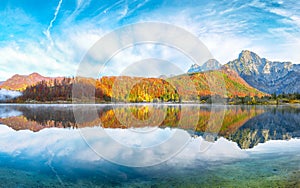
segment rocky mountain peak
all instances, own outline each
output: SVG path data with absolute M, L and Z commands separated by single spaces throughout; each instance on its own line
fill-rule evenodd
M 215 59 L 210 59 L 203 64 L 204 65 L 193 64 L 188 71 L 188 73 L 201 72 L 213 70 L 218 70 L 223 66 Z
M 22 75 L 16 74 L 15 74 L 10 78 L 17 78 L 22 77 Z
M 257 54 L 248 50 L 244 50 L 239 54 L 238 61 L 245 65 L 247 70 L 248 68 L 248 71 L 253 72 L 257 74 L 259 73 L 259 69 L 261 65 L 265 64 L 265 59 L 261 59 Z
M 28 77 L 35 80 L 41 80 L 45 78 L 44 76 L 43 76 L 38 73 L 34 72 L 35 73 L 31 73 Z
M 257 54 L 248 50 L 243 50 L 239 55 L 237 59 L 231 61 L 226 64 L 229 68 L 235 71 L 252 86 L 262 91 L 269 93 L 280 93 L 284 92 L 288 93 L 299 92 L 300 88 L 296 84 L 300 78 L 299 75 L 300 74 L 299 67 L 289 62 L 270 61 L 264 58 L 260 58 Z
M 241 60 L 243 60 L 247 62 L 248 61 L 253 61 L 251 62 L 256 61 L 261 61 L 261 58 L 255 53 L 251 51 L 247 50 L 243 50 L 239 55 L 238 59 Z
M 204 63 L 202 67 L 204 67 L 208 70 L 215 70 L 220 69 L 222 65 L 215 59 L 209 59 L 208 61 Z
M 196 64 L 194 64 L 189 68 L 192 69 L 196 69 L 200 67 L 200 65 L 199 65 L 195 63 Z
M 32 73 L 28 76 L 41 77 L 42 77 L 39 73 L 35 72 Z

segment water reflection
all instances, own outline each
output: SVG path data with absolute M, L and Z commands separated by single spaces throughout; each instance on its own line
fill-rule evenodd
M 79 105 L 80 106 L 64 105 L 0 105 L 0 123 L 4 124 L 16 130 L 30 130 L 36 132 L 48 127 L 69 128 L 78 128 L 100 126 L 107 128 L 126 128 L 157 127 L 166 128 L 164 127 L 178 128 L 186 130 L 193 136 L 203 136 L 207 133 L 224 137 L 237 143 L 241 149 L 252 148 L 259 143 L 263 143 L 269 140 L 286 140 L 292 138 L 300 138 L 300 110 L 299 106 L 225 106 L 193 105 L 100 105 L 96 106 L 97 116 L 93 116 L 91 112 L 95 106 Z M 73 113 L 73 108 L 77 108 L 81 110 L 82 115 L 84 121 L 76 122 Z M 218 138 L 207 138 L 205 139 L 213 141 Z
M 268 107 L 263 114 L 258 115 L 246 122 L 244 124 L 242 127 L 232 134 L 228 135 L 228 139 L 232 140 L 238 144 L 242 148 L 252 148 L 259 143 L 263 143 L 269 140 L 288 140 L 292 138 L 300 138 L 300 108 L 287 106 L 281 106 L 279 107 Z

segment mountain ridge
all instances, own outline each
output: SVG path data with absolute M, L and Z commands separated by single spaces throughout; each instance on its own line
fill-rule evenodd
M 22 75 L 16 74 L 12 76 L 12 77 L 1 83 L 0 84 L 0 89 L 4 89 L 18 91 L 23 91 L 27 88 L 26 87 L 37 84 L 39 82 L 44 81 L 48 82 L 49 81 L 54 81 L 52 80 L 57 79 L 59 80 L 63 78 L 61 77 L 47 77 L 43 76 L 36 72 L 34 72 L 28 75 Z
M 294 64 L 289 61 L 279 62 L 281 61 L 270 61 L 266 58 L 262 58 L 254 52 L 247 50 L 243 50 L 238 56 L 238 58 L 227 63 L 223 65 L 220 69 L 230 69 L 238 73 L 238 75 L 242 78 L 251 86 L 261 91 L 271 94 L 276 93 L 276 94 L 289 93 L 300 93 L 300 87 L 298 83 L 300 82 L 300 64 Z M 200 69 L 196 69 L 195 65 L 192 65 L 188 72 L 204 72 Z
M 199 72 L 201 72 L 213 70 L 217 70 L 221 68 L 222 66 L 222 64 L 218 61 L 215 59 L 210 59 L 203 64 L 204 65 L 193 64 L 189 70 L 188 69 L 188 73 Z

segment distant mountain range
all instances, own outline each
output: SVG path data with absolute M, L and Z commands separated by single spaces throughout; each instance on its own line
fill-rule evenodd
M 291 62 L 286 62 L 270 61 L 264 58 L 260 58 L 258 55 L 253 52 L 247 50 L 243 50 L 239 55 L 237 59 L 229 62 L 222 67 L 225 67 L 231 69 L 237 72 L 248 84 L 257 89 L 264 92 L 271 94 L 276 93 L 276 94 L 289 93 L 300 93 L 300 75 L 300 65 L 296 64 L 292 64 Z M 190 68 L 188 72 L 201 72 L 203 71 L 220 69 L 220 65 L 214 62 L 216 61 L 207 62 L 201 66 L 194 65 Z M 203 70 L 202 66 L 210 68 Z M 208 63 L 210 65 L 204 65 Z
M 211 59 L 209 60 L 202 65 L 201 66 L 197 64 L 193 64 L 189 70 L 188 69 L 188 73 L 201 72 L 203 72 L 211 70 L 219 70 L 222 66 L 222 64 L 218 62 L 218 61 L 214 59 Z
M 50 77 L 45 77 L 37 73 L 33 73 L 29 75 L 21 75 L 17 74 L 13 76 L 7 80 L 1 83 L 0 84 L 0 89 L 4 89 L 11 90 L 21 91 L 25 90 L 27 86 L 35 85 L 36 84 L 44 80 L 44 81 L 48 81 L 56 79 L 61 79 L 61 77 L 54 78 Z

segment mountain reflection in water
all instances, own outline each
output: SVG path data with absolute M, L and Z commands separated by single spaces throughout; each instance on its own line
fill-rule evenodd
M 300 110 L 299 106 L 238 106 L 212 105 L 153 105 L 149 104 L 141 105 L 128 105 L 123 105 L 22 105 L 0 105 L 0 123 L 8 126 L 16 130 L 30 130 L 36 132 L 46 128 L 54 127 L 63 128 L 76 128 L 100 126 L 104 128 L 110 128 L 159 127 L 163 128 L 165 127 L 178 128 L 186 130 L 193 136 L 202 135 L 207 132 L 218 137 L 224 137 L 237 143 L 239 147 L 243 149 L 252 148 L 258 144 L 263 143 L 269 140 L 286 140 L 300 137 Z M 83 121 L 76 121 L 73 112 L 73 108 L 79 110 L 83 118 Z M 96 118 L 91 113 L 95 108 L 97 112 Z M 213 141 L 218 138 L 214 138 L 210 141 Z M 207 137 L 207 140 L 212 139 Z

